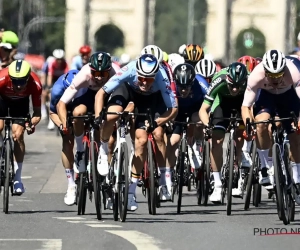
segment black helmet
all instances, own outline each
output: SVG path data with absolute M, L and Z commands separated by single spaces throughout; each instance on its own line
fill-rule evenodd
M 173 72 L 175 83 L 181 87 L 186 86 L 192 86 L 194 82 L 195 76 L 195 70 L 193 66 L 187 63 L 183 63 L 176 66 Z
M 97 71 L 105 71 L 110 69 L 112 65 L 111 56 L 107 53 L 103 52 L 99 51 L 101 52 L 97 52 L 93 54 L 92 54 L 89 60 L 89 65 L 92 70 Z
M 227 77 L 229 78 L 227 82 L 232 85 L 245 85 L 246 81 L 248 77 L 248 72 L 246 66 L 243 64 L 238 62 L 234 62 L 228 66 L 227 73 L 228 71 Z

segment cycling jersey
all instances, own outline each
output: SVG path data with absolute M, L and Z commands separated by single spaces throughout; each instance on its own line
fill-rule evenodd
M 277 88 L 274 88 L 274 86 L 268 82 L 268 78 L 266 77 L 264 68 L 262 63 L 258 64 L 255 68 L 251 73 L 248 79 L 247 90 L 246 88 L 243 104 L 243 106 L 250 107 L 254 102 L 256 98 L 259 89 L 265 90 L 272 94 L 280 94 L 284 93 L 293 87 L 295 88 L 298 97 L 300 98 L 300 75 L 299 71 L 295 65 L 290 60 L 286 60 L 286 65 L 281 83 L 278 84 Z
M 167 108 L 172 108 L 177 106 L 174 93 L 172 92 L 169 80 L 165 70 L 160 66 L 158 72 L 155 77 L 155 79 L 150 90 L 145 92 L 140 90 L 138 82 L 138 78 L 136 70 L 136 61 L 132 61 L 125 66 L 105 84 L 102 88 L 107 94 L 110 94 L 122 84 L 128 84 L 131 89 L 141 95 L 150 95 L 160 91 Z
M 209 85 L 205 79 L 202 76 L 198 75 L 197 74 L 193 84 L 189 95 L 185 98 L 180 97 L 180 95 L 178 91 L 177 90 L 178 106 L 180 107 L 179 111 L 180 113 L 180 109 L 187 109 L 194 106 L 201 105 L 203 101 L 208 89 L 209 89 Z
M 68 72 L 69 70 L 67 62 L 64 59 L 59 65 L 55 59 L 52 63 L 49 63 L 48 68 L 48 75 L 50 75 L 54 78 L 53 79 L 52 81 L 54 82 L 62 75 Z
M 211 106 L 212 105 L 214 104 L 214 107 L 218 105 L 222 102 L 222 98 L 233 98 L 233 99 L 238 97 L 244 95 L 245 90 L 246 88 L 246 84 L 242 87 L 237 95 L 233 96 L 230 92 L 228 88 L 226 79 L 227 73 L 227 68 L 223 68 L 220 72 L 216 73 L 212 79 L 211 85 L 210 86 L 205 97 L 204 102 L 205 103 Z
M 83 65 L 82 58 L 79 54 L 78 56 L 75 56 L 72 61 L 71 68 L 71 70 L 76 70 L 74 69 L 79 70 L 83 67 Z
M 6 68 L 0 71 L 0 94 L 3 99 L 12 100 L 17 100 L 31 96 L 32 100 L 33 107 L 41 107 L 41 100 L 42 86 L 40 80 L 37 75 L 33 72 L 32 71 L 30 75 L 25 89 L 17 92 L 13 90 L 13 87 L 12 82 L 8 74 L 8 68 Z
M 77 70 L 70 70 L 68 73 L 61 76 L 59 78 L 54 84 L 51 91 L 50 109 L 53 113 L 57 113 L 56 106 L 66 89 L 69 87 L 75 76 L 79 71 Z M 85 93 L 80 91 L 79 91 L 75 97 L 76 98 Z M 84 89 L 85 91 L 88 89 Z
M 161 64 L 161 65 L 164 69 L 165 70 L 167 75 L 170 82 L 170 85 L 172 90 L 175 96 L 176 94 L 176 86 L 173 78 L 172 71 L 171 67 L 170 66 L 167 62 L 163 61 Z
M 61 98 L 61 100 L 65 103 L 69 103 L 74 97 L 79 90 L 80 89 L 84 88 L 88 88 L 94 91 L 98 91 L 108 79 L 106 78 L 105 80 L 105 78 L 100 82 L 99 83 L 95 81 L 91 74 L 91 70 L 88 64 L 87 64 L 82 67 L 82 68 L 74 78 L 71 84 L 66 90 Z M 110 74 L 109 78 L 116 74 L 116 73 L 119 69 L 119 68 L 116 64 L 112 63 L 112 66 L 110 70 Z

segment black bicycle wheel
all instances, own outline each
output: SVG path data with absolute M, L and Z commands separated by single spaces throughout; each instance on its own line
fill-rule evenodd
M 285 209 L 288 214 L 288 222 L 293 221 L 294 221 L 295 211 L 295 202 L 293 196 L 294 188 L 292 184 L 290 188 L 288 188 L 289 184 L 291 184 L 293 183 L 291 170 L 290 165 L 290 145 L 289 143 L 285 143 L 283 153 L 284 151 L 283 158 L 285 169 L 285 178 L 287 181 L 287 185 L 284 186 L 284 191 Z
M 204 183 L 203 188 L 204 186 L 203 198 L 202 202 L 204 206 L 207 206 L 209 196 L 210 192 L 210 143 L 209 141 L 205 141 L 205 152 L 204 152 L 206 160 L 205 159 L 204 172 Z
M 228 144 L 229 144 L 230 152 L 229 163 L 228 172 L 229 170 L 228 176 L 229 176 L 227 188 L 227 215 L 231 215 L 232 197 L 233 176 L 234 154 L 235 153 L 233 133 L 231 133 L 230 136 Z
M 148 200 L 148 205 L 150 200 L 151 215 L 156 215 L 157 194 L 156 182 L 155 177 L 155 163 L 153 157 L 152 145 L 150 140 L 149 139 L 147 143 L 148 153 L 148 159 L 149 177 L 149 186 L 150 190 Z
M 181 211 L 182 197 L 182 191 L 184 183 L 184 177 L 185 159 L 186 155 L 187 143 L 185 139 L 182 139 L 180 145 L 178 156 L 179 156 L 178 167 L 177 171 L 178 177 L 178 194 L 177 207 L 177 211 L 178 215 Z
M 277 205 L 279 217 L 283 222 L 286 226 L 289 222 L 288 219 L 289 221 L 288 215 L 286 216 L 284 205 L 284 183 L 282 182 L 286 181 L 283 179 L 282 166 L 281 167 L 280 152 L 279 145 L 275 143 L 272 148 L 273 163 L 274 167 L 274 172 L 276 187 L 276 193 Z
M 117 221 L 118 219 L 119 213 L 118 208 L 119 210 L 118 202 L 119 198 L 118 196 L 118 192 L 117 188 L 114 187 L 118 186 L 116 184 L 116 178 L 114 170 L 115 170 L 115 165 L 117 164 L 117 160 L 116 158 L 118 155 L 118 150 L 116 150 L 113 155 L 112 158 L 110 166 L 110 170 L 109 175 L 110 182 L 112 186 L 111 188 L 112 190 L 112 197 L 111 197 L 113 204 L 113 215 L 114 221 Z M 118 165 L 116 168 L 117 169 Z
M 190 193 L 191 189 L 191 166 L 192 165 L 188 164 L 186 169 L 187 173 L 187 191 L 189 191 Z M 195 168 L 194 171 L 196 171 Z
M 10 168 L 12 163 L 11 158 L 11 150 L 9 140 L 6 140 L 5 143 L 5 179 L 4 183 L 3 202 L 3 211 L 6 215 L 8 213 L 9 205 L 9 198 L 10 180 Z
M 129 185 L 129 168 L 128 149 L 127 145 L 124 141 L 120 146 L 120 150 L 119 154 L 120 158 L 118 160 L 118 179 L 119 177 L 118 186 L 118 200 L 119 210 L 120 220 L 121 222 L 125 222 L 127 214 L 128 195 Z
M 94 199 L 96 210 L 97 219 L 100 220 L 102 219 L 102 213 L 101 208 L 102 210 L 101 191 L 101 183 L 100 176 L 97 170 L 96 163 L 97 165 L 97 151 L 95 146 L 96 142 L 91 140 L 90 145 L 91 165 L 92 174 L 92 178 L 94 195 Z
M 257 161 L 257 152 L 256 142 L 254 141 L 252 142 L 251 151 L 252 165 L 249 170 L 249 172 L 246 179 L 247 179 L 246 194 L 245 199 L 244 210 L 248 210 L 249 208 L 251 197 L 253 183 L 254 173 L 254 169 L 259 167 L 255 164 L 259 163 Z

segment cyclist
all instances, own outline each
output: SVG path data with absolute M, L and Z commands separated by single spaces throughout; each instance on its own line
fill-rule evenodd
M 84 65 L 77 75 L 74 78 L 70 86 L 65 91 L 57 105 L 57 113 L 61 122 L 63 129 L 67 131 L 67 104 L 71 102 L 78 92 L 84 91 L 85 93 L 81 95 L 72 102 L 74 116 L 80 116 L 84 115 L 88 112 L 94 112 L 94 102 L 96 93 L 119 69 L 116 65 L 112 63 L 110 55 L 104 52 L 95 52 L 90 58 L 88 64 Z M 83 153 L 83 145 L 82 141 L 84 134 L 84 124 L 82 119 L 74 119 L 73 127 L 77 149 L 75 157 L 75 167 L 81 172 L 85 171 L 85 166 L 82 160 Z
M 241 57 L 236 61 L 239 62 L 245 65 L 247 69 L 249 74 L 251 73 L 258 63 L 257 62 L 255 58 L 247 55 Z
M 204 59 L 204 51 L 202 47 L 196 44 L 188 44 L 183 51 L 182 56 L 184 57 L 185 61 L 185 62 L 191 64 L 194 68 L 198 62 L 202 59 Z
M 185 63 L 185 62 L 184 58 L 181 55 L 174 53 L 170 54 L 168 56 L 168 61 L 167 61 L 170 66 L 172 70 L 173 72 L 175 68 L 175 67 L 180 64 Z
M 70 70 L 68 73 L 63 75 L 55 82 L 51 91 L 50 110 L 50 118 L 54 123 L 60 130 L 62 138 L 62 153 L 61 157 L 62 159 L 62 163 L 65 169 L 66 176 L 68 181 L 68 188 L 65 196 L 64 201 L 66 205 L 74 205 L 76 198 L 76 185 L 74 181 L 74 169 L 73 171 L 74 157 L 73 151 L 74 143 L 74 135 L 71 133 L 67 133 L 67 131 L 61 129 L 61 125 L 62 123 L 57 114 L 56 106 L 64 92 L 69 87 L 75 76 L 79 71 L 77 70 Z M 72 111 L 72 104 L 67 104 L 67 110 Z M 79 97 L 78 94 L 75 98 Z M 83 90 L 81 94 L 85 92 Z
M 197 74 L 201 75 L 205 79 L 207 83 L 210 83 L 213 77 L 216 72 L 216 65 L 212 60 L 208 59 L 201 59 L 196 65 L 195 69 L 196 73 Z
M 191 122 L 200 122 L 198 113 L 207 91 L 209 87 L 208 83 L 200 75 L 196 76 L 194 66 L 184 63 L 176 66 L 173 73 L 177 89 L 178 107 L 179 107 L 178 114 L 174 121 L 185 122 L 185 118 L 189 117 Z M 181 138 L 182 130 L 182 125 L 174 123 L 172 133 L 167 148 L 167 166 L 166 170 L 167 174 L 166 183 L 161 189 L 160 196 L 161 200 L 171 200 L 172 174 L 176 160 L 175 151 L 178 147 L 178 144 Z M 188 150 L 189 156 L 193 160 L 191 163 L 192 168 L 200 168 L 202 161 L 198 149 L 203 137 L 202 127 L 189 126 L 188 130 L 188 134 L 191 134 L 194 138 L 193 150 Z
M 262 63 L 259 64 L 250 75 L 242 107 L 242 115 L 245 122 L 247 118 L 251 118 L 250 108 L 254 102 L 253 112 L 255 121 L 267 120 L 276 113 L 279 117 L 290 117 L 290 112 L 292 111 L 299 116 L 299 107 L 300 89 L 299 84 L 300 74 L 298 69 L 290 60 L 286 60 L 285 56 L 281 51 L 273 49 L 266 52 L 263 57 Z M 271 143 L 270 137 L 268 134 L 268 126 L 264 124 L 257 124 L 257 150 L 261 164 L 260 184 L 269 185 L 270 179 L 267 170 L 268 156 Z M 291 155 L 291 165 L 293 173 L 293 179 L 299 187 L 300 180 L 299 176 L 300 170 L 300 157 L 299 153 L 300 137 L 291 126 L 291 121 L 282 121 L 282 125 L 287 132 L 290 145 Z M 296 196 L 296 201 L 299 205 L 300 198 Z M 300 126 L 300 122 L 298 122 L 297 131 Z
M 17 48 L 19 41 L 19 39 L 15 32 L 10 31 L 0 31 L 0 69 L 7 67 L 14 59 L 14 56 L 17 52 L 16 46 Z
M 31 67 L 29 63 L 23 60 L 15 60 L 8 67 L 0 71 L 0 116 L 7 116 L 9 111 L 9 115 L 13 117 L 25 117 L 29 114 L 30 98 L 31 97 L 33 108 L 33 113 L 31 121 L 32 125 L 30 128 L 24 121 L 12 120 L 12 131 L 14 142 L 14 168 L 15 172 L 14 185 L 13 189 L 15 194 L 20 195 L 26 191 L 21 181 L 21 175 L 25 151 L 24 132 L 26 128 L 28 134 L 34 133 L 35 127 L 39 122 L 41 118 L 41 98 L 42 86 L 39 79 L 36 74 L 31 71 Z M 3 130 L 4 124 L 3 120 L 0 120 L 0 132 Z
M 240 111 L 243 100 L 248 74 L 246 67 L 243 64 L 235 62 L 230 64 L 228 68 L 225 68 L 219 72 L 214 76 L 210 87 L 206 95 L 199 112 L 200 118 L 202 122 L 205 126 L 206 130 L 210 130 L 209 123 L 209 111 L 213 112 L 213 117 L 230 117 L 232 109 Z M 222 184 L 220 175 L 223 159 L 223 151 L 222 146 L 226 131 L 230 121 L 219 119 L 214 119 L 213 122 L 212 139 L 211 162 L 214 180 L 214 191 L 210 197 L 210 201 L 215 202 L 221 202 L 221 191 Z M 242 135 L 243 131 L 239 129 L 237 132 L 236 148 L 237 162 L 236 164 L 240 165 L 242 161 L 242 156 L 241 151 L 243 144 Z
M 96 97 L 95 104 L 95 116 L 98 116 L 103 107 L 103 101 L 107 95 L 111 94 L 110 98 L 107 105 L 109 112 L 122 112 L 131 100 L 134 104 L 138 112 L 144 113 L 150 107 L 153 117 L 157 110 L 158 96 L 161 94 L 166 106 L 168 110 L 154 121 L 154 129 L 153 133 L 158 149 L 156 154 L 159 167 L 165 168 L 164 152 L 161 152 L 161 147 L 164 143 L 163 136 L 164 132 L 161 126 L 177 115 L 177 106 L 174 95 L 171 89 L 169 80 L 165 73 L 164 69 L 160 66 L 156 57 L 151 54 L 144 54 L 134 61 L 130 62 L 127 66 L 123 67 L 119 73 L 112 77 L 104 87 L 100 89 Z M 145 131 L 145 123 L 146 117 L 137 117 L 135 120 L 135 155 L 132 161 L 131 183 L 129 188 L 128 203 L 127 210 L 134 211 L 139 207 L 136 202 L 135 193 L 136 187 L 146 159 L 147 131 Z M 100 160 L 98 167 L 99 174 L 104 176 L 108 174 L 107 150 L 107 142 L 113 131 L 113 126 L 119 116 L 114 115 L 108 115 L 102 127 L 101 134 L 101 143 L 99 156 Z
M 83 66 L 83 65 L 87 64 L 91 54 L 91 47 L 87 45 L 83 45 L 85 46 L 80 47 L 79 51 L 80 55 L 74 57 L 72 61 L 71 68 L 72 69 L 80 70 Z

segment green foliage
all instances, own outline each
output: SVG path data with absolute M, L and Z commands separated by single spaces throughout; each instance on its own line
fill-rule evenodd
M 161 1 L 157 0 L 156 3 L 155 34 L 155 44 L 168 53 L 172 53 L 177 52 L 180 45 L 186 44 L 187 38 L 188 12 L 188 0 L 165 0 Z M 203 45 L 205 38 L 205 22 L 203 21 L 206 16 L 207 8 L 206 1 L 202 0 L 195 0 L 195 4 L 194 13 L 195 17 L 194 28 L 194 38 L 193 42 L 198 44 Z
M 15 32 L 19 35 L 20 42 L 22 42 L 22 35 L 21 37 L 18 31 L 19 23 L 19 8 L 21 1 L 26 1 L 23 10 L 23 18 L 24 28 L 28 22 L 37 16 L 60 17 L 65 17 L 66 7 L 66 1 L 64 0 L 3 0 L 3 12 L 2 21 L 0 21 L 0 28 L 3 28 L 7 30 L 11 30 Z M 59 23 L 47 23 L 39 24 L 35 26 L 30 30 L 29 39 L 29 44 L 28 53 L 37 54 L 45 54 L 45 56 L 51 55 L 53 50 L 59 48 L 64 49 L 64 21 Z M 20 31 L 23 32 L 25 28 Z

